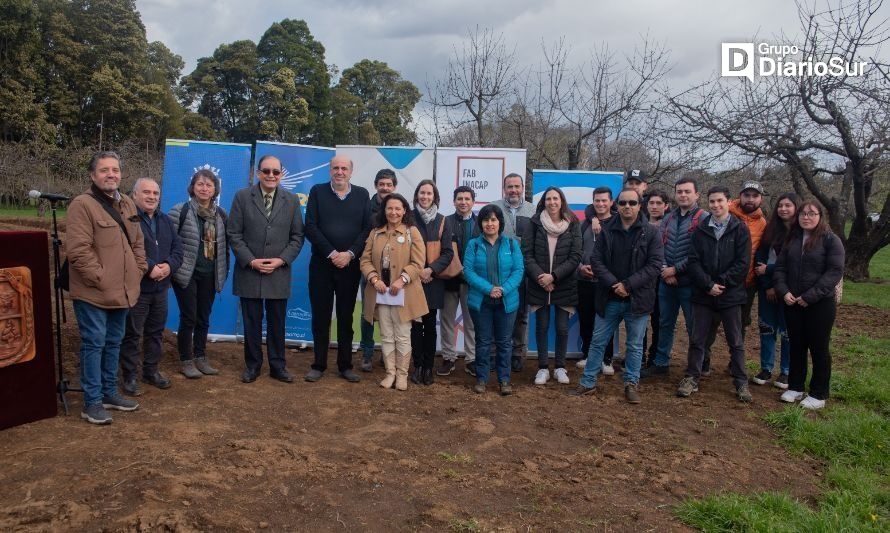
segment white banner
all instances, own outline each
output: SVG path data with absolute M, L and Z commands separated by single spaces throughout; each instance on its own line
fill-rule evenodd
M 424 179 L 433 179 L 434 153 L 433 148 L 409 147 L 383 147 L 344 145 L 338 145 L 335 150 L 337 155 L 345 155 L 353 161 L 354 166 L 351 184 L 366 188 L 372 196 L 377 193 L 374 186 L 374 177 L 379 170 L 386 168 L 394 170 L 398 181 L 396 192 L 404 196 L 411 203 L 416 185 Z
M 461 147 L 457 148 L 439 147 L 436 152 L 436 181 L 441 197 L 440 212 L 447 215 L 454 212 L 452 199 L 454 189 L 462 185 L 468 186 L 476 192 L 476 211 L 486 204 L 502 198 L 502 185 L 504 176 L 514 172 L 526 179 L 526 149 L 501 149 Z

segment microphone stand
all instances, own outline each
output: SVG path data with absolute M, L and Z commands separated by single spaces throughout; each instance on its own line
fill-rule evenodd
M 54 331 L 58 378 L 57 389 L 58 396 L 66 415 L 69 415 L 69 408 L 66 396 L 67 391 L 82 392 L 82 389 L 70 387 L 69 382 L 64 376 L 63 364 L 61 324 L 67 322 L 64 306 L 64 292 L 61 286 L 60 280 L 61 266 L 60 253 L 62 242 L 59 237 L 57 221 L 57 200 L 49 200 L 52 214 L 53 231 L 52 235 L 53 253 L 53 280 L 55 300 L 55 327 Z

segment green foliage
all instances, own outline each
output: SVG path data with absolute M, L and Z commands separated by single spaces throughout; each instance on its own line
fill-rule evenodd
M 400 74 L 388 66 L 385 62 L 364 59 L 343 71 L 338 87 L 358 98 L 363 104 L 355 120 L 359 131 L 364 127 L 366 136 L 376 132 L 381 143 L 388 145 L 398 145 L 413 144 L 416 140 L 415 133 L 406 127 L 411 123 L 411 114 L 421 95 L 419 90 L 409 81 L 402 79 Z M 342 142 L 356 142 L 351 139 L 343 139 Z
M 795 405 L 769 414 L 766 421 L 779 431 L 782 442 L 795 453 L 811 455 L 826 461 L 828 467 L 824 479 L 825 491 L 814 510 L 787 494 L 767 493 L 748 496 L 728 493 L 684 502 L 675 512 L 685 522 L 704 531 L 724 532 L 751 531 L 809 531 L 821 532 L 850 531 L 886 531 L 890 525 L 890 456 L 886 447 L 890 444 L 890 394 L 886 386 L 890 377 L 890 339 L 874 339 L 858 336 L 841 349 L 834 349 L 839 363 L 832 380 L 832 399 L 824 412 L 808 413 Z

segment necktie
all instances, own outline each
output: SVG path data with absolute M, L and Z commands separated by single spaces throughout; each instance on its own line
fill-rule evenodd
M 268 218 L 271 214 L 273 197 L 271 193 L 265 193 L 264 196 L 265 213 Z

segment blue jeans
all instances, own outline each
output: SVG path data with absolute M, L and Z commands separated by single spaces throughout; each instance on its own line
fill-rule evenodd
M 625 369 L 623 379 L 625 383 L 638 383 L 643 353 L 643 340 L 649 320 L 649 315 L 635 315 L 631 313 L 631 300 L 623 301 L 609 300 L 606 305 L 604 316 L 597 315 L 595 322 L 595 327 L 585 369 L 580 381 L 581 386 L 590 388 L 595 386 L 597 377 L 602 368 L 604 350 L 622 320 L 624 319 L 626 331 Z
M 74 300 L 73 304 L 81 338 L 80 364 L 81 368 L 81 386 L 84 392 L 84 407 L 101 403 L 103 396 L 114 396 L 118 395 L 117 378 L 120 348 L 129 309 L 103 309 L 81 300 Z
M 476 343 L 476 353 L 480 355 L 475 359 L 477 380 L 481 383 L 487 383 L 490 372 L 490 359 L 489 355 L 492 344 L 496 347 L 495 363 L 499 382 L 510 382 L 512 342 L 511 338 L 517 312 L 506 313 L 502 302 L 485 303 L 484 300 L 479 310 L 470 309 L 471 318 L 475 327 Z
M 790 344 L 785 322 L 784 303 L 780 301 L 774 302 L 767 301 L 765 290 L 759 290 L 758 303 L 759 325 L 761 345 L 760 354 L 760 361 L 761 369 L 772 372 L 775 362 L 775 350 L 777 337 L 781 337 L 780 373 L 789 375 L 790 359 Z
M 683 311 L 688 338 L 692 338 L 692 309 L 691 302 L 692 286 L 670 286 L 659 279 L 658 298 L 660 316 L 659 331 L 659 339 L 654 362 L 655 366 L 668 366 L 674 340 L 676 323 L 681 307 Z

